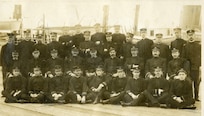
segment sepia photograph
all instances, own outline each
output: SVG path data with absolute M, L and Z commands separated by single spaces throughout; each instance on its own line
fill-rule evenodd
M 203 101 L 202 88 L 202 46 L 202 16 L 203 12 L 202 5 L 202 0 L 0 0 L 0 95 L 0 116 L 62 116 L 66 115 L 71 116 L 165 116 L 200 116 L 203 114 L 201 105 Z

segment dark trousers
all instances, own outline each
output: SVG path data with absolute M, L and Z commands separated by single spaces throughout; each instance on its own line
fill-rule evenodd
M 137 99 L 133 99 L 129 94 L 125 94 L 124 99 L 124 100 L 126 103 L 130 103 L 130 106 L 140 106 L 144 105 L 146 99 L 144 93 L 143 92 L 141 93 L 140 94 Z
M 169 104 L 171 108 L 180 108 L 185 107 L 191 105 L 195 103 L 195 100 L 193 98 L 185 99 L 185 101 L 180 103 L 173 99 L 173 97 L 170 97 L 168 100 L 168 106 Z
M 41 93 L 38 93 L 40 94 L 36 97 L 31 97 L 30 95 L 29 101 L 32 103 L 44 103 L 45 101 L 45 94 Z M 36 94 L 38 94 L 37 92 Z
M 194 88 L 194 98 L 197 99 L 200 97 L 198 96 L 200 81 L 201 81 L 199 77 L 199 70 L 191 70 L 190 74 L 191 76 L 192 82 L 193 80 Z
M 151 104 L 159 104 L 157 103 L 162 104 L 166 104 L 168 100 L 169 94 L 167 92 L 163 92 L 160 96 L 154 96 L 147 90 L 144 91 L 144 96 L 145 96 L 147 100 L 149 100 Z
M 17 103 L 19 99 L 20 100 L 28 100 L 29 98 L 27 94 L 23 92 L 19 93 L 18 95 L 14 96 L 11 94 L 7 92 L 5 92 L 5 98 L 6 96 L 5 102 L 8 103 Z
M 120 101 L 124 101 L 124 96 L 126 92 L 125 91 L 121 91 L 123 92 L 120 92 L 120 94 L 116 96 L 112 97 L 110 97 L 109 102 L 111 104 L 120 104 Z
M 77 94 L 71 91 L 69 91 L 65 97 L 66 104 L 67 103 L 78 103 L 77 98 Z M 81 94 L 78 95 L 83 96 Z

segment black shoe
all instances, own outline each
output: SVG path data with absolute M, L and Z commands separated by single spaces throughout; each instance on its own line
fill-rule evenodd
M 185 106 L 178 109 L 196 109 L 196 106 L 192 105 L 188 106 Z
M 200 101 L 197 97 L 197 99 L 194 100 L 200 102 Z
M 103 104 L 107 104 L 111 101 L 108 99 L 106 100 L 102 100 L 101 103 Z
M 120 101 L 120 104 L 124 107 L 131 106 L 131 103 L 126 103 L 122 101 Z

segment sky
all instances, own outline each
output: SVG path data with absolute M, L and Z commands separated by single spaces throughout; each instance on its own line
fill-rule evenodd
M 180 2 L 177 0 L 0 0 L 0 21 L 12 20 L 14 8 L 15 5 L 22 5 L 22 14 L 23 28 L 35 28 L 43 24 L 43 14 L 45 17 L 45 25 L 50 27 L 55 26 L 73 26 L 77 24 L 80 24 L 84 26 L 91 26 L 97 23 L 102 24 L 103 20 L 103 6 L 108 4 L 109 8 L 108 25 L 112 26 L 118 24 L 123 26 L 127 30 L 133 29 L 134 22 L 135 16 L 135 9 L 137 4 L 141 5 L 140 6 L 139 18 L 138 20 L 139 22 L 138 27 L 140 28 L 144 27 L 149 28 L 170 28 L 174 27 L 179 26 L 180 19 L 180 15 L 182 11 L 183 5 L 190 4 L 198 4 L 201 2 L 198 0 L 192 0 L 194 1 L 186 0 L 180 0 Z

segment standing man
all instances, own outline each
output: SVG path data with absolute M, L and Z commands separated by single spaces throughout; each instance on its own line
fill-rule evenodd
M 140 32 L 142 39 L 137 43 L 139 52 L 139 56 L 145 59 L 144 60 L 146 63 L 146 60 L 152 57 L 152 53 L 151 48 L 153 44 L 153 41 L 149 39 L 146 37 L 147 33 L 147 29 L 146 28 L 142 28 L 141 30 L 140 28 Z
M 101 27 L 99 23 L 97 23 L 94 25 L 96 33 L 91 36 L 91 41 L 93 41 L 96 45 L 101 44 L 103 44 L 107 42 L 106 39 L 106 35 L 102 32 L 101 31 Z
M 183 45 L 187 42 L 181 38 L 181 28 L 174 28 L 175 36 L 176 39 L 175 40 L 171 42 L 170 46 L 171 50 L 174 48 L 178 49 L 180 53 L 182 53 Z
M 75 30 L 76 32 L 74 36 L 73 37 L 73 44 L 76 45 L 74 46 L 78 48 L 80 43 L 84 41 L 85 40 L 84 35 L 85 34 L 81 33 L 81 25 L 79 24 L 77 25 L 75 25 Z
M 159 47 L 160 49 L 160 57 L 167 59 L 167 61 L 169 61 L 171 56 L 170 53 L 170 51 L 169 46 L 163 43 L 162 42 L 163 34 L 161 33 L 157 33 L 156 36 L 156 40 L 154 44 L 154 45 Z
M 116 49 L 118 50 L 116 50 L 119 56 L 123 55 L 122 54 L 122 47 L 121 47 L 125 42 L 126 44 L 126 38 L 124 34 L 120 33 L 120 25 L 115 25 L 114 27 L 115 33 L 113 33 L 112 38 L 113 43 L 116 43 L 117 44 L 117 48 Z
M 133 46 L 132 42 L 134 34 L 130 33 L 127 33 L 126 38 L 126 42 L 127 43 L 123 44 L 122 48 L 123 48 L 122 54 L 125 59 L 129 57 L 131 57 L 131 51 L 130 53 L 131 49 L 132 45 Z
M 194 84 L 194 96 L 196 101 L 199 101 L 199 95 L 198 97 L 199 87 L 200 81 L 201 81 L 199 77 L 199 72 L 201 64 L 201 45 L 199 43 L 195 42 L 195 37 L 194 35 L 195 31 L 193 30 L 188 30 L 187 32 L 188 42 L 184 45 L 183 49 L 182 56 L 187 59 L 190 63 L 191 68 L 190 69 L 190 75 L 192 80 Z

